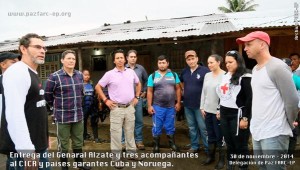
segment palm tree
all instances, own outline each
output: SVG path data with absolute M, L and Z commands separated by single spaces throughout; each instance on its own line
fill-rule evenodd
M 259 5 L 257 4 L 250 5 L 255 2 L 253 1 L 255 0 L 248 0 L 250 1 L 242 0 L 227 0 L 227 4 L 229 5 L 229 8 L 222 6 L 223 7 L 218 7 L 219 10 L 225 13 L 239 12 L 246 11 L 255 11 L 255 8 Z

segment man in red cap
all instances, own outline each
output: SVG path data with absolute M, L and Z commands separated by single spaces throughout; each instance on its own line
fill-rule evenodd
M 277 170 L 285 169 L 285 164 L 278 164 L 278 161 L 285 161 L 279 156 L 287 154 L 289 143 L 289 136 L 293 136 L 292 129 L 294 128 L 293 123 L 296 118 L 298 111 L 298 98 L 295 86 L 292 80 L 290 68 L 281 60 L 272 56 L 269 51 L 270 42 L 270 38 L 267 33 L 260 31 L 256 31 L 250 33 L 244 37 L 238 38 L 237 43 L 246 45 L 244 49 L 249 57 L 257 61 L 257 65 L 253 68 L 251 85 L 253 93 L 252 110 L 252 117 L 250 126 L 250 130 L 252 134 L 254 155 L 257 157 L 256 161 L 261 161 L 264 163 L 259 165 L 260 169 Z M 262 157 L 258 157 L 262 155 L 274 156 L 276 159 L 269 159 Z

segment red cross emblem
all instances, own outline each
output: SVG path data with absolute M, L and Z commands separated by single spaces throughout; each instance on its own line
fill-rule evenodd
M 223 86 L 221 86 L 221 89 L 223 92 L 224 95 L 228 89 L 227 84 L 227 83 Z

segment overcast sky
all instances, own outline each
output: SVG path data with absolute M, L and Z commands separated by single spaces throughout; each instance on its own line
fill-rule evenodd
M 217 8 L 226 5 L 226 0 L 104 0 L 46 0 L 0 0 L 0 42 L 6 40 L 19 38 L 27 33 L 32 32 L 47 36 L 63 34 L 68 34 L 87 30 L 99 27 L 106 23 L 115 24 L 124 22 L 130 19 L 132 22 L 139 21 L 145 21 L 146 17 L 150 20 L 164 19 L 191 16 L 197 16 L 214 13 L 220 13 Z M 300 6 L 300 0 L 255 0 L 255 3 L 260 4 L 256 11 L 265 11 L 277 9 L 288 9 L 295 10 L 294 3 L 297 2 Z M 24 15 L 40 15 L 44 14 L 44 16 L 9 16 L 17 13 L 24 13 Z M 67 16 L 53 16 L 53 13 L 61 15 L 63 11 Z

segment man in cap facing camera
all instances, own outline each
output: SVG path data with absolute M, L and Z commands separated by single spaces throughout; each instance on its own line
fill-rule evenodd
M 3 74 L 8 67 L 18 61 L 19 61 L 19 59 L 20 55 L 18 54 L 13 53 L 9 52 L 2 52 L 4 53 L 0 53 L 0 63 L 2 74 Z
M 19 61 L 19 59 L 20 55 L 18 54 L 13 53 L 9 52 L 2 52 L 4 53 L 0 53 L 0 65 L 2 73 L 3 74 L 9 66 L 10 66 L 18 61 Z
M 270 38 L 267 33 L 260 31 L 256 31 L 248 34 L 244 37 L 239 38 L 236 40 L 238 44 L 244 44 L 245 46 L 244 50 L 247 54 L 249 58 L 255 59 L 257 61 L 257 65 L 253 68 L 251 85 L 253 93 L 252 110 L 252 117 L 250 126 L 250 130 L 252 134 L 254 155 L 256 155 L 256 160 L 264 162 L 264 164 L 259 164 L 260 169 L 277 170 L 285 169 L 285 164 L 274 164 L 278 161 L 285 161 L 280 159 L 280 155 L 287 154 L 289 143 L 289 137 L 292 136 L 293 123 L 296 118 L 298 111 L 298 98 L 296 89 L 291 76 L 291 71 L 288 65 L 279 59 L 272 56 L 269 51 L 270 42 Z M 274 155 L 276 159 L 269 159 L 257 158 L 260 155 Z
M 198 65 L 198 56 L 194 50 L 189 50 L 185 52 L 185 59 L 188 67 L 183 70 L 180 76 L 181 83 L 181 87 L 183 88 L 184 93 L 183 100 L 185 116 L 187 120 L 188 124 L 191 143 L 191 148 L 187 151 L 194 153 L 198 152 L 200 148 L 199 143 L 199 137 L 201 137 L 205 152 L 208 152 L 208 147 L 207 134 L 205 122 L 200 111 L 200 102 L 203 84 L 205 74 L 209 72 L 209 69 L 206 67 Z

